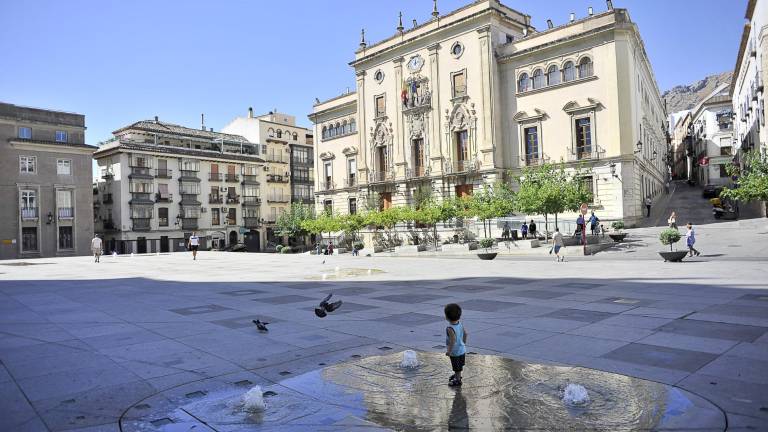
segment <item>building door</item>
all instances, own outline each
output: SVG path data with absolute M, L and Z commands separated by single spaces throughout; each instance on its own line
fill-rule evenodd
M 387 172 L 387 150 L 386 146 L 381 146 L 376 149 L 377 156 L 376 160 L 377 166 L 377 171 L 381 173 Z
M 166 253 L 170 251 L 169 238 L 168 236 L 161 236 L 160 241 L 160 252 L 162 253 Z
M 388 209 L 392 207 L 392 200 L 391 193 L 389 192 L 385 192 L 380 194 L 381 203 L 380 204 L 380 210 L 384 210 Z
M 472 195 L 472 186 L 471 184 L 469 185 L 459 185 L 455 186 L 455 190 L 456 196 L 457 198 L 461 198 L 468 197 Z
M 260 249 L 260 232 L 253 230 L 245 234 L 245 244 L 248 252 L 258 252 Z
M 147 252 L 147 242 L 145 237 L 138 237 L 137 240 L 137 253 L 142 254 L 148 253 Z
M 466 130 L 462 131 L 455 132 L 456 158 L 458 166 L 458 170 L 461 171 L 465 170 L 469 157 L 469 149 L 468 134 Z
M 230 246 L 233 246 L 237 244 L 238 242 L 238 238 L 237 231 L 231 231 L 229 235 L 229 240 Z
M 413 142 L 414 171 L 414 176 L 420 177 L 425 175 L 424 150 L 424 139 L 414 139 Z

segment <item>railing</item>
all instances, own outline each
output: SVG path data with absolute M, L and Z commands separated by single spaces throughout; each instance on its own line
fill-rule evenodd
M 467 159 L 465 160 L 457 160 L 455 165 L 456 167 L 456 172 L 460 172 L 471 171 L 475 169 L 476 165 L 475 161 Z
M 106 230 L 116 230 L 114 222 L 110 220 L 103 222 L 103 229 Z
M 198 171 L 186 170 L 180 170 L 180 177 L 183 178 L 190 178 L 199 179 L 198 175 Z
M 222 181 L 223 179 L 223 175 L 222 173 L 218 173 L 210 172 L 208 177 L 209 181 Z
M 132 231 L 149 231 L 151 227 L 151 218 L 138 218 L 132 217 Z
M 258 217 L 244 217 L 243 219 L 244 223 L 243 223 L 245 228 L 258 228 L 260 225 L 260 218 Z
M 549 159 L 542 155 L 537 154 L 534 154 L 530 155 L 526 155 L 523 161 L 526 166 L 537 166 L 544 165 L 547 161 Z
M 159 169 L 155 169 L 155 177 L 160 178 L 168 178 L 168 179 L 172 178 L 172 170 L 168 169 L 167 169 L 157 168 Z
M 238 204 L 240 201 L 240 196 L 238 195 L 228 195 L 226 198 L 226 203 L 229 204 Z
M 70 219 L 74 218 L 74 208 L 72 207 L 59 207 L 57 210 L 58 218 L 61 219 Z
M 299 158 L 295 157 L 291 159 L 292 164 L 296 165 L 300 165 L 313 166 L 314 164 L 313 160 L 308 158 Z
M 261 203 L 261 198 L 258 196 L 244 196 L 242 200 L 242 204 L 245 205 L 260 205 Z
M 278 175 L 269 174 L 271 175 L 267 175 L 267 182 L 284 183 L 288 183 L 290 179 L 286 176 Z
M 225 181 L 228 182 L 239 182 L 239 174 L 229 174 L 229 173 L 225 175 Z
M 599 159 L 601 152 L 596 149 L 587 149 L 587 151 L 580 151 L 577 149 L 576 151 L 572 151 L 568 152 L 568 161 L 589 160 L 595 159 Z
M 131 166 L 131 176 L 139 176 L 152 177 L 151 169 L 149 167 L 139 166 Z
M 273 195 L 273 196 L 268 197 L 267 201 L 269 202 L 280 203 L 286 203 L 290 202 L 290 200 L 288 196 L 277 196 Z
M 242 177 L 242 182 L 244 183 L 259 184 L 257 175 L 253 175 L 245 174 Z
M 150 192 L 131 192 L 132 200 L 152 202 L 152 193 Z
M 289 159 L 288 157 L 283 155 L 279 156 L 275 155 L 269 155 L 271 156 L 267 156 L 266 161 L 274 163 L 289 163 Z
M 104 194 L 103 196 L 102 203 L 105 204 L 112 204 L 113 202 L 112 194 Z
M 169 202 L 167 203 L 173 202 L 173 199 L 172 194 L 168 193 L 163 193 L 160 192 L 156 193 L 155 198 L 156 202 Z
M 390 181 L 394 180 L 394 173 L 390 171 L 374 171 L 370 173 L 370 183 L 379 182 Z
M 221 195 L 217 195 L 209 194 L 209 203 L 212 204 L 222 204 L 223 202 L 223 196 Z
M 348 188 L 357 186 L 357 178 L 354 176 L 350 176 L 344 179 L 344 187 Z
M 37 219 L 39 216 L 39 209 L 36 207 L 22 207 L 21 210 L 21 218 L 24 219 Z
M 198 219 L 196 218 L 183 218 L 182 217 L 181 222 L 182 229 L 187 230 L 194 230 L 198 229 Z
M 419 166 L 414 168 L 410 168 L 406 170 L 406 176 L 409 178 L 423 177 L 427 175 L 426 169 L 427 168 L 423 166 Z
M 183 193 L 181 193 L 181 201 L 184 202 L 197 202 L 197 194 Z
M 102 175 L 102 179 L 107 180 L 112 179 L 114 176 L 113 172 L 107 171 Z
M 227 217 L 227 225 L 233 225 L 231 226 L 237 225 L 237 223 L 236 219 L 234 219 Z

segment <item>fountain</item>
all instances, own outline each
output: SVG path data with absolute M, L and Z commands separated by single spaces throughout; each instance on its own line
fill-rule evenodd
M 414 369 L 419 367 L 419 362 L 418 357 L 416 352 L 412 350 L 407 350 L 403 352 L 402 359 L 400 363 L 400 367 L 408 369 Z
M 566 405 L 577 406 L 582 406 L 588 404 L 590 400 L 586 388 L 578 384 L 568 384 L 563 392 L 562 400 Z
M 244 409 L 249 412 L 261 412 L 266 410 L 266 404 L 263 397 L 264 393 L 260 386 L 255 386 L 251 389 L 244 395 L 242 400 Z

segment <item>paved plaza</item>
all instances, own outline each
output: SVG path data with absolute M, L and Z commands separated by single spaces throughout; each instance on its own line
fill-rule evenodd
M 213 381 L 267 385 L 283 379 L 354 358 L 411 350 L 441 352 L 444 348 L 443 304 L 456 301 L 463 306 L 471 351 L 531 362 L 581 366 L 674 385 L 708 399 L 727 414 L 728 430 L 766 430 L 768 426 L 768 273 L 765 256 L 733 248 L 729 258 L 704 256 L 681 263 L 666 263 L 637 247 L 635 252 L 621 249 L 557 264 L 548 258 L 506 258 L 488 262 L 475 259 L 332 257 L 201 252 L 196 262 L 187 254 L 105 257 L 99 265 L 87 257 L 2 262 L 0 266 L 0 382 L 2 411 L 0 431 L 117 431 L 122 415 L 151 405 L 143 402 L 161 395 L 172 401 L 206 394 Z M 322 320 L 314 316 L 313 307 L 330 292 L 345 302 L 341 309 Z M 269 334 L 259 333 L 250 321 L 255 318 L 270 322 Z M 763 221 L 754 221 L 753 236 L 768 238 Z M 702 227 L 700 243 L 706 243 L 706 227 Z

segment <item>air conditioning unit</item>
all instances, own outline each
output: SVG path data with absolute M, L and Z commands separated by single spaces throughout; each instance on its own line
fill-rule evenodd
M 221 187 L 219 188 L 220 192 L 227 192 L 227 187 Z
M 267 172 L 269 171 L 269 166 L 264 166 L 264 171 Z
M 203 207 L 201 209 L 201 213 L 205 213 L 207 212 L 207 208 Z
M 221 210 L 221 211 L 226 213 L 227 211 L 228 213 L 228 209 L 226 207 L 222 207 Z

